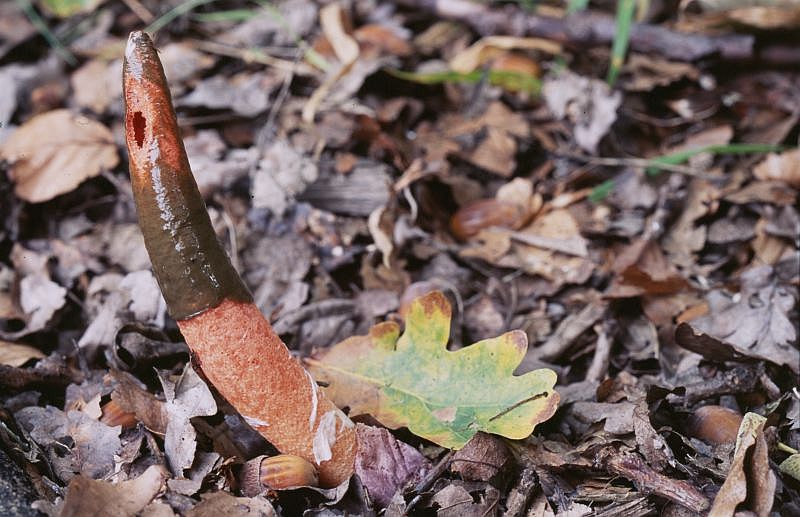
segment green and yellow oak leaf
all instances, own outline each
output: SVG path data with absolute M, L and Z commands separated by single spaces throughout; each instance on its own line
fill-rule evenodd
M 350 408 L 350 417 L 368 413 L 389 428 L 407 427 L 415 434 L 448 448 L 460 449 L 478 430 L 521 440 L 531 434 L 535 425 L 548 419 L 556 410 L 560 396 L 553 390 L 557 375 L 549 369 L 539 369 L 516 377 L 513 373 L 527 351 L 527 337 L 522 331 L 514 331 L 453 351 L 446 350 L 450 327 L 451 309 L 443 293 L 433 292 L 413 301 L 409 309 L 403 335 L 395 322 L 385 322 L 372 327 L 368 335 L 348 338 L 307 362 L 312 374 L 336 405 Z

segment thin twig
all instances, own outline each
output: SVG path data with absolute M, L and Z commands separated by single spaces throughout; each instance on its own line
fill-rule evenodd
M 236 232 L 236 228 L 232 218 L 228 212 L 227 208 L 223 208 L 220 212 L 222 218 L 227 230 L 229 239 L 230 253 L 229 253 L 233 267 L 238 271 L 240 271 L 239 255 L 238 250 L 238 242 Z
M 31 23 L 44 38 L 57 54 L 68 64 L 74 66 L 77 64 L 77 60 L 70 50 L 66 48 L 56 35 L 54 34 L 45 21 L 39 14 L 29 0 L 16 0 L 18 5 L 28 18 Z
M 152 22 L 155 17 L 139 0 L 123 0 L 123 3 L 143 22 L 148 24 Z
M 273 57 L 258 49 L 244 49 L 228 45 L 213 41 L 206 41 L 194 39 L 187 39 L 186 42 L 195 47 L 208 53 L 237 58 L 247 63 L 255 63 L 262 64 L 293 73 L 299 75 L 314 75 L 315 73 L 313 69 L 303 63 Z
M 450 466 L 452 458 L 455 453 L 455 450 L 451 450 L 443 456 L 434 468 L 429 471 L 414 487 L 412 493 L 416 494 L 406 506 L 403 513 L 404 515 L 408 515 L 414 507 L 418 504 L 421 499 L 421 493 L 429 489 L 433 484 L 445 471 Z
M 267 120 L 259 134 L 266 135 L 272 135 L 273 128 L 281 108 L 284 104 L 289 93 L 290 86 L 294 79 L 295 73 L 295 68 L 301 64 L 300 61 L 303 55 L 297 55 L 293 63 L 296 66 L 289 70 L 285 77 L 281 87 L 271 107 L 267 117 Z M 263 146 L 259 145 L 259 149 Z

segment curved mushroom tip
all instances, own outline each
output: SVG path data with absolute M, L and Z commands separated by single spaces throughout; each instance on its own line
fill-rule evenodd
M 152 41 L 149 35 L 145 31 L 140 30 L 130 32 L 127 44 L 126 55 L 130 54 L 134 48 L 144 44 L 148 44 L 152 45 Z
M 148 56 L 155 53 L 155 47 L 149 35 L 143 31 L 134 31 L 130 33 L 127 43 L 125 53 L 124 66 L 125 72 L 130 74 L 135 80 L 141 80 L 144 69 L 144 62 Z

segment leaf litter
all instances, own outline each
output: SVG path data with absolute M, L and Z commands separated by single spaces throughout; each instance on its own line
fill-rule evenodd
M 174 322 L 166 314 L 138 231 L 122 146 L 119 71 L 124 36 L 166 12 L 152 2 L 41 2 L 39 14 L 78 62 L 66 67 L 17 4 L 0 5 L 0 445 L 21 466 L 39 498 L 34 507 L 51 515 L 368 514 L 511 515 L 800 513 L 797 459 L 800 448 L 798 315 L 797 104 L 794 37 L 797 7 L 698 2 L 677 12 L 654 5 L 633 31 L 617 86 L 604 83 L 614 29 L 611 7 L 593 5 L 569 18 L 596 31 L 566 30 L 560 8 L 450 2 L 366 5 L 289 0 L 270 5 L 229 0 L 194 6 L 158 30 L 157 36 L 190 158 L 217 233 L 262 309 L 297 354 L 313 363 L 321 384 L 359 424 L 358 477 L 333 490 L 309 488 L 243 494 L 239 485 L 243 463 L 276 452 L 197 375 Z M 415 299 L 436 289 L 446 311 L 423 316 Z M 524 425 L 493 426 L 525 411 L 527 405 L 539 408 Z M 513 383 L 544 376 L 548 383 L 509 394 Z M 484 397 L 495 412 L 480 416 L 464 408 Z M 768 152 L 740 152 L 742 144 L 769 144 Z M 348 368 L 322 374 L 326 360 Z M 744 59 L 758 59 L 759 67 L 732 66 Z M 488 361 L 486 343 L 498 345 Z M 653 175 L 653 160 L 667 167 Z M 424 391 L 421 403 L 405 400 Z

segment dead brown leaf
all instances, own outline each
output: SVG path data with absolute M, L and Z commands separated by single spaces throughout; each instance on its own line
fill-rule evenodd
M 367 490 L 371 499 L 384 507 L 388 505 L 395 493 L 408 483 L 418 480 L 431 467 L 430 462 L 415 449 L 409 445 L 398 440 L 386 429 L 361 424 L 357 424 L 356 430 L 358 437 L 358 449 L 355 462 L 355 472 Z
M 796 149 L 779 154 L 770 154 L 761 162 L 754 167 L 754 175 L 761 180 L 776 180 L 783 181 L 796 188 L 800 188 L 800 149 Z
M 151 393 L 132 375 L 126 372 L 114 371 L 113 375 L 118 381 L 110 398 L 124 410 L 130 412 L 150 430 L 155 433 L 162 435 L 166 433 L 168 415 L 165 409 L 165 402 L 158 399 Z
M 649 91 L 659 86 L 666 86 L 685 78 L 696 80 L 700 77 L 700 71 L 694 66 L 690 64 L 671 61 L 653 56 L 631 52 L 623 69 L 631 77 L 625 81 L 625 89 L 629 91 Z
M 777 364 L 788 364 L 796 373 L 800 372 L 800 365 L 796 360 L 798 354 L 795 344 L 797 332 L 789 317 L 790 311 L 795 307 L 797 292 L 790 286 L 779 283 L 771 266 L 760 266 L 749 269 L 741 275 L 741 287 L 739 293 L 731 295 L 719 290 L 712 291 L 708 294 L 709 314 L 693 320 L 691 325 L 698 330 L 734 346 L 739 353 L 766 358 Z
M 208 387 L 188 362 L 179 378 L 172 380 L 164 376 L 160 377 L 166 398 L 165 409 L 168 418 L 164 445 L 165 453 L 169 462 L 171 469 L 176 476 L 182 477 L 185 469 L 189 468 L 194 461 L 196 448 L 196 432 L 190 421 L 192 417 L 214 415 L 217 411 L 217 406 L 212 394 Z
M 46 357 L 41 351 L 31 346 L 13 343 L 11 342 L 0 340 L 0 364 L 18 367 L 23 365 L 32 359 L 40 359 Z
M 712 184 L 702 179 L 692 179 L 687 188 L 687 197 L 678 219 L 669 229 L 662 240 L 662 247 L 673 263 L 684 268 L 690 267 L 695 263 L 694 254 L 701 250 L 705 244 L 707 229 L 705 225 L 699 225 L 695 222 L 702 217 L 714 211 L 720 194 Z
M 565 209 L 557 209 L 538 216 L 527 226 L 512 234 L 513 242 L 512 251 L 495 262 L 499 266 L 520 268 L 531 274 L 537 274 L 559 285 L 566 283 L 583 283 L 594 269 L 594 264 L 585 257 L 588 245 L 580 233 L 580 228 L 571 213 Z
M 66 109 L 58 109 L 34 117 L 18 128 L 0 147 L 0 156 L 12 163 L 11 176 L 16 184 L 14 193 L 23 200 L 34 203 L 42 202 L 71 191 L 84 181 L 116 166 L 120 162 L 111 132 L 102 124 Z
M 773 181 L 756 181 L 749 184 L 745 187 L 741 189 L 724 196 L 724 199 L 732 203 L 739 204 L 745 204 L 757 202 L 769 203 L 779 205 L 791 205 L 796 203 L 797 199 L 797 192 L 792 189 L 787 189 L 784 182 L 771 180 Z
M 47 450 L 50 461 L 57 476 L 64 481 L 68 481 L 78 474 L 96 479 L 109 475 L 113 470 L 115 463 L 115 456 L 121 445 L 120 438 L 121 426 L 110 427 L 80 411 L 73 410 L 65 412 L 51 406 L 44 407 L 28 406 L 15 413 L 15 417 L 21 426 L 27 430 L 34 441 Z M 65 446 L 64 437 L 69 437 L 71 442 L 71 446 Z
M 117 62 L 111 65 L 106 61 L 101 59 L 92 59 L 86 63 L 72 74 L 70 80 L 74 95 L 74 99 L 78 106 L 90 109 L 97 114 L 105 113 L 112 101 L 121 97 L 122 91 L 119 79 L 121 72 L 121 62 Z
M 216 491 L 202 494 L 200 503 L 185 513 L 187 517 L 218 517 L 223 515 L 231 517 L 276 517 L 276 513 L 273 507 L 269 501 L 263 497 L 259 496 L 250 498 L 244 497 L 236 497 L 228 492 L 222 491 Z
M 564 71 L 556 75 L 545 79 L 542 90 L 542 94 L 549 108 L 556 118 L 570 120 L 574 125 L 574 140 L 581 148 L 590 153 L 595 153 L 598 144 L 605 135 L 617 117 L 617 110 L 622 100 L 621 92 L 612 92 L 605 82 L 591 78 L 583 77 L 568 71 Z
M 101 517 L 132 517 L 138 515 L 154 498 L 163 488 L 167 474 L 162 466 L 152 465 L 135 479 L 115 484 L 107 481 L 95 480 L 82 476 L 77 476 L 70 481 L 60 515 L 64 517 L 79 517 L 89 515 Z
M 734 455 L 730 470 L 725 481 L 716 497 L 708 517 L 723 517 L 733 515 L 744 501 L 749 509 L 759 517 L 768 517 L 772 507 L 777 480 L 769 465 L 768 447 L 764 434 L 765 418 L 754 413 L 747 413 L 744 417 L 738 433 Z
M 483 38 L 453 57 L 449 63 L 450 69 L 463 73 L 469 73 L 479 68 L 486 63 L 502 55 L 509 50 L 538 50 L 550 54 L 558 55 L 562 52 L 561 45 L 553 41 L 539 38 L 526 38 L 511 36 L 489 36 Z
M 672 264 L 668 262 L 657 242 L 649 239 L 643 238 L 627 247 L 616 257 L 613 267 L 616 275 L 605 296 L 616 298 L 658 294 L 659 295 L 675 293 L 684 289 L 687 285 L 686 281 Z
M 451 471 L 460 475 L 462 479 L 469 481 L 489 481 L 499 475 L 508 474 L 514 463 L 514 457 L 502 439 L 494 435 L 479 432 L 461 449 L 455 452 L 452 458 Z

